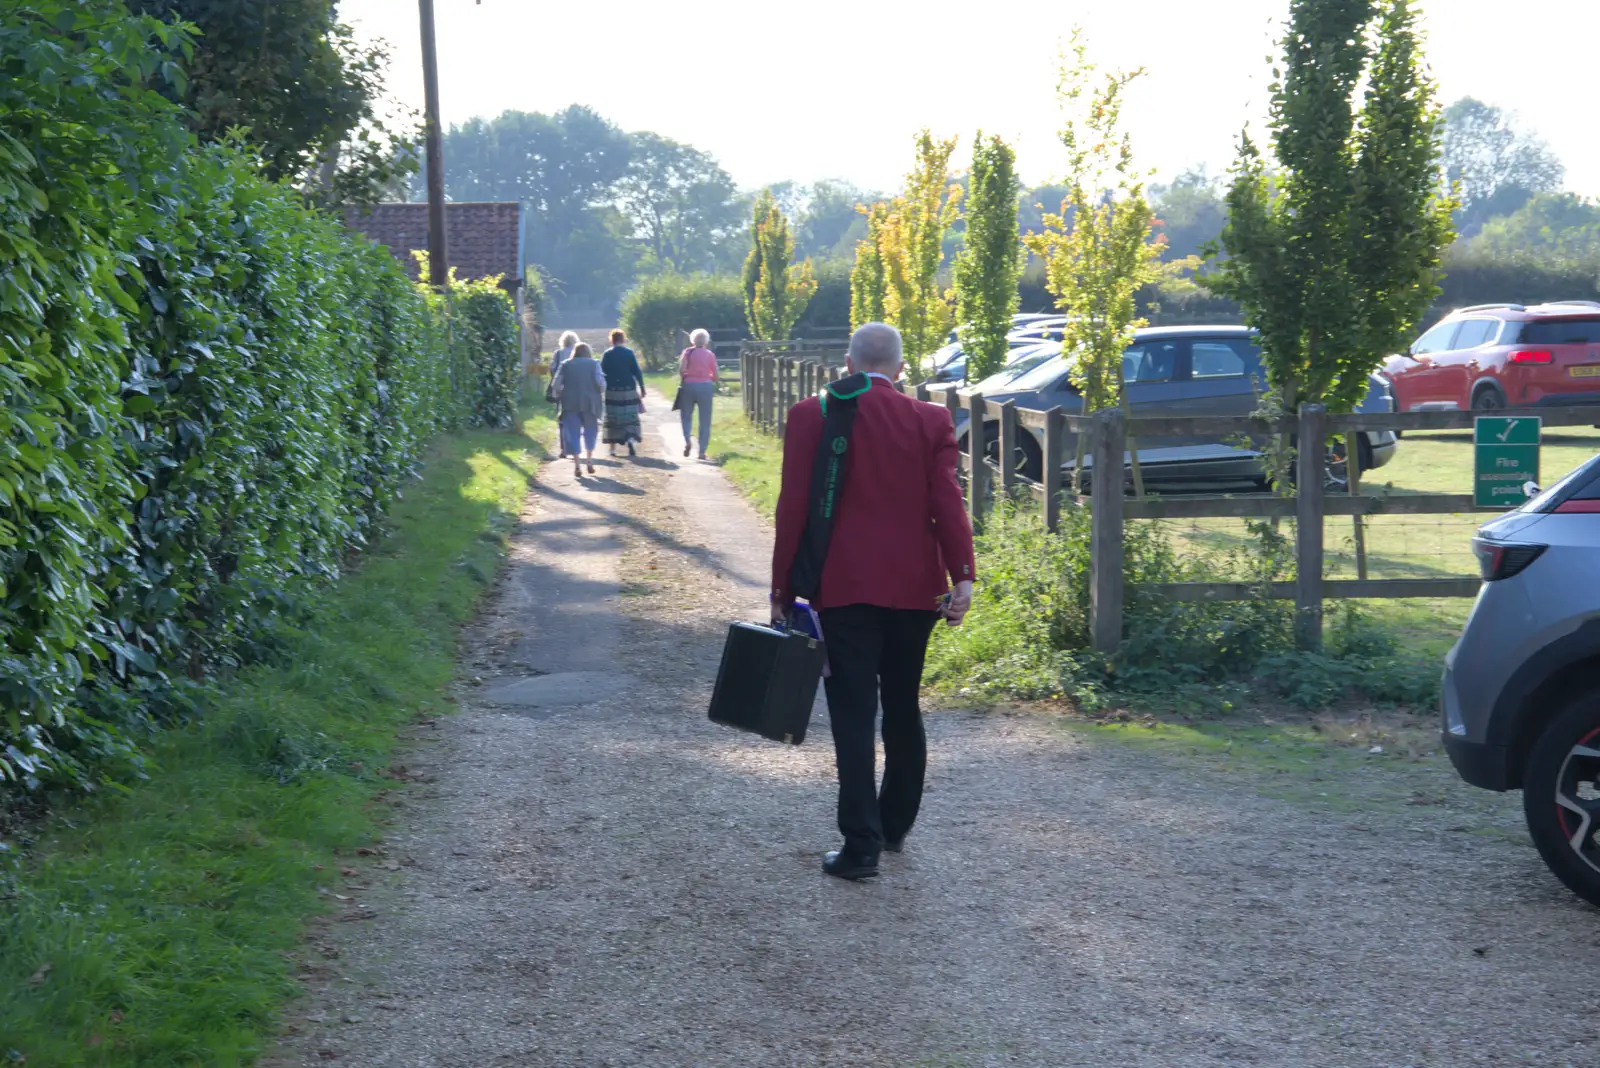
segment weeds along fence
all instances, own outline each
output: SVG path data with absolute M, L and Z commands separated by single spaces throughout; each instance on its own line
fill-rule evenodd
M 1280 418 L 1127 416 L 1119 409 L 1084 415 L 1023 409 L 948 389 L 941 398 L 957 420 L 986 430 L 967 434 L 962 460 L 969 514 L 977 525 L 996 498 L 1038 500 L 1050 531 L 1059 529 L 1062 507 L 1089 506 L 1092 517 L 1090 585 L 1092 643 L 1097 651 L 1112 653 L 1122 640 L 1124 607 L 1129 593 L 1123 573 L 1124 534 L 1128 522 L 1151 520 L 1247 519 L 1293 521 L 1294 579 L 1268 582 L 1217 581 L 1147 584 L 1137 587 L 1138 595 L 1173 601 L 1240 601 L 1267 598 L 1295 601 L 1297 642 L 1306 649 L 1320 648 L 1324 602 L 1330 599 L 1461 598 L 1476 596 L 1482 582 L 1477 575 L 1439 575 L 1423 578 L 1369 578 L 1364 541 L 1365 521 L 1375 516 L 1443 516 L 1500 511 L 1477 506 L 1471 493 L 1362 493 L 1356 434 L 1379 431 L 1411 432 L 1472 429 L 1476 413 L 1465 411 L 1334 415 L 1320 405 L 1304 405 L 1297 415 Z M 1256 440 L 1286 435 L 1297 441 L 1345 440 L 1349 461 L 1345 489 L 1328 487 L 1326 455 L 1319 449 L 1297 449 L 1294 494 L 1126 495 L 1131 444 L 1163 439 Z M 743 353 L 744 413 L 756 426 L 782 437 L 787 409 L 842 374 L 843 354 L 833 347 L 794 342 L 772 347 L 746 346 Z M 1326 578 L 1325 520 L 1329 517 L 1352 518 L 1357 578 Z M 1544 427 L 1595 426 L 1598 412 L 1591 407 L 1496 410 L 1495 415 L 1539 417 Z M 997 464 L 995 457 L 1015 457 L 1022 433 L 1034 432 L 1043 452 L 1040 481 L 1025 478 L 1015 463 Z M 1079 435 L 1085 437 L 1086 496 L 1072 497 L 1068 487 Z M 900 387 L 922 400 L 941 400 L 924 385 Z M 1123 471 L 1117 479 L 1096 479 L 1094 471 Z M 985 447 L 997 436 L 992 457 Z

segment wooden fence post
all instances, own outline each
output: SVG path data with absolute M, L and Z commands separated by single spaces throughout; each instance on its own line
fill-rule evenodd
M 1303 650 L 1316 651 L 1322 647 L 1323 594 L 1322 583 L 1324 533 L 1323 512 L 1326 472 L 1326 406 L 1307 403 L 1301 406 L 1299 414 L 1296 484 L 1296 549 L 1297 571 L 1295 594 L 1295 626 L 1297 646 Z
M 1016 474 L 1014 453 L 1017 447 L 1017 425 L 1014 401 L 1006 401 L 1002 406 L 999 429 L 998 448 L 999 486 L 1001 494 L 1008 500 L 1012 498 L 1016 484 Z
M 748 381 L 746 387 L 749 397 L 749 418 L 753 425 L 760 428 L 760 362 L 761 358 L 759 352 L 751 351 L 748 357 L 748 364 L 746 368 Z
M 776 437 L 783 439 L 786 428 L 786 421 L 789 404 L 789 379 L 793 364 L 789 357 L 779 356 L 777 360 L 776 387 L 776 408 L 775 415 Z
M 755 412 L 754 421 L 759 429 L 766 431 L 765 382 L 767 356 L 763 353 L 757 353 L 754 360 L 754 397 Z
M 1091 643 L 1096 652 L 1114 654 L 1122 639 L 1124 605 L 1123 468 L 1126 435 L 1123 414 L 1119 407 L 1099 412 L 1094 425 L 1093 466 L 1091 472 L 1091 504 L 1092 510 L 1090 584 L 1091 608 Z
M 1360 480 L 1363 473 L 1361 466 L 1359 444 L 1363 434 L 1357 431 L 1350 431 L 1346 437 L 1347 489 L 1350 496 L 1355 497 L 1360 496 Z M 1368 564 L 1364 518 L 1357 514 L 1353 519 L 1353 539 L 1357 568 L 1357 578 L 1365 581 L 1368 577 Z
M 1059 406 L 1047 412 L 1043 452 L 1043 464 L 1042 479 L 1044 491 L 1044 516 L 1047 529 L 1051 532 L 1057 531 L 1060 519 L 1062 480 L 1064 414 Z
M 774 361 L 772 355 L 764 353 L 761 360 L 761 426 L 764 431 L 774 431 L 773 414 L 775 407 L 773 396 L 774 382 Z
M 966 399 L 969 416 L 968 451 L 969 460 L 968 499 L 969 518 L 975 531 L 980 527 L 985 499 L 988 470 L 986 462 L 984 444 L 985 430 L 983 417 L 986 407 L 981 394 L 973 393 Z
M 751 420 L 750 385 L 750 369 L 751 357 L 747 348 L 741 347 L 740 359 L 741 407 L 746 420 Z

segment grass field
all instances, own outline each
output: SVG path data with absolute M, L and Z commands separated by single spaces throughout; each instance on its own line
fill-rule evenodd
M 286 648 L 276 663 L 246 669 L 219 684 L 200 723 L 152 739 L 150 780 L 59 806 L 0 859 L 0 1064 L 109 1068 L 243 1065 L 253 1062 L 273 1032 L 276 1009 L 295 992 L 296 955 L 307 920 L 330 907 L 342 868 L 374 864 L 356 853 L 379 842 L 385 810 L 380 796 L 399 785 L 382 775 L 402 727 L 448 711 L 458 632 L 498 569 L 505 541 L 552 426 L 543 404 L 528 410 L 520 433 L 476 433 L 443 439 L 389 521 L 390 533 L 339 584 L 316 595 L 310 626 L 284 636 Z
M 1471 536 L 1494 513 L 1472 513 L 1453 515 L 1368 517 L 1364 522 L 1369 578 L 1427 578 L 1477 575 L 1477 565 L 1470 548 Z M 1471 493 L 1473 452 L 1471 432 L 1407 433 L 1393 461 L 1362 478 L 1363 494 Z M 1391 622 L 1418 651 L 1442 654 L 1455 638 L 1471 606 L 1470 599 L 1361 601 L 1367 613 Z M 1546 433 L 1541 454 L 1541 480 L 1551 482 L 1600 452 L 1600 429 L 1562 428 Z M 1244 525 L 1240 520 L 1211 519 L 1161 522 L 1181 548 L 1214 549 L 1242 546 L 1247 540 Z M 1352 578 L 1358 576 L 1353 518 L 1328 518 L 1324 534 L 1327 577 Z M 1293 521 L 1283 524 L 1284 533 L 1292 537 Z

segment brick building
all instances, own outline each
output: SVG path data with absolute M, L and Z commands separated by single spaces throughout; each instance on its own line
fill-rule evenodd
M 445 206 L 448 260 L 459 279 L 470 280 L 501 275 L 501 286 L 511 292 L 523 330 L 524 366 L 541 351 L 537 324 L 530 320 L 523 297 L 522 204 L 515 202 L 450 203 Z M 384 203 L 365 208 L 346 208 L 344 225 L 388 247 L 414 280 L 420 279 L 419 266 L 412 252 L 428 249 L 428 204 L 422 203 Z

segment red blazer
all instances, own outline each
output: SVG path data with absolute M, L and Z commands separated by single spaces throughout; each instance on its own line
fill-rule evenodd
M 945 408 L 906 397 L 883 379 L 872 378 L 870 389 L 861 396 L 846 462 L 845 488 L 837 509 L 817 609 L 864 603 L 888 608 L 932 610 L 950 582 L 974 579 L 975 566 L 972 531 L 956 475 L 958 452 L 951 416 Z M 820 401 L 813 396 L 792 407 L 787 417 L 772 580 L 773 603 L 785 607 L 794 601 L 788 579 L 807 519 L 812 473 L 823 424 Z

